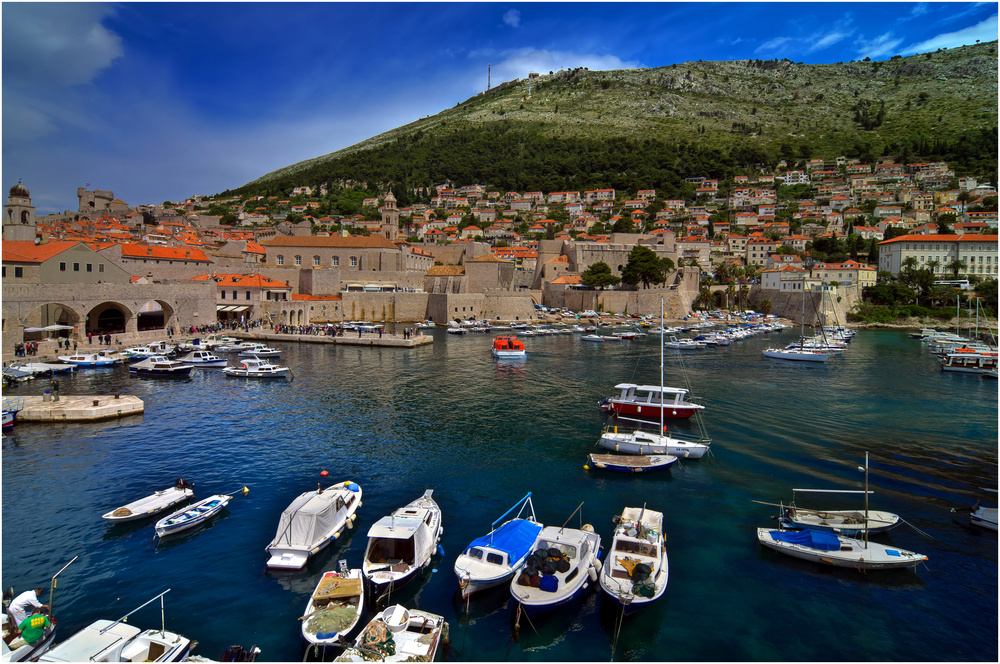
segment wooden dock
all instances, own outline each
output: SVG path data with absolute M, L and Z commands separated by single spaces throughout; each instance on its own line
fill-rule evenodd
M 130 395 L 118 395 L 74 396 L 45 394 L 41 396 L 24 396 L 24 408 L 16 414 L 16 422 L 86 422 L 115 419 L 131 415 L 141 415 L 144 411 L 144 403 L 140 398 Z

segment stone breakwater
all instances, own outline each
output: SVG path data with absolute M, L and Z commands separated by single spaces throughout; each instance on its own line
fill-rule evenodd
M 141 415 L 144 411 L 144 402 L 137 397 L 126 394 L 77 396 L 45 394 L 41 396 L 24 396 L 24 408 L 16 416 L 17 422 L 77 422 L 115 419 L 131 415 Z

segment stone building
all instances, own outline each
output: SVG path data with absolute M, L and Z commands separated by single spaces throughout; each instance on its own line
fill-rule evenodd
M 15 186 L 11 187 L 5 208 L 3 223 L 3 240 L 34 241 L 36 232 L 36 224 L 35 209 L 31 202 L 29 190 L 19 181 Z
M 129 211 L 129 206 L 122 201 L 115 198 L 113 191 L 97 190 L 89 191 L 84 187 L 79 187 L 77 191 L 79 202 L 79 213 L 92 218 L 106 214 L 111 215 L 123 214 Z

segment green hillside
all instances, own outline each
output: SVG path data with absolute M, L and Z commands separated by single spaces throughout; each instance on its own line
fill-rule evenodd
M 328 182 L 398 190 L 450 181 L 458 184 L 481 183 L 504 189 L 656 188 L 668 196 L 682 191 L 683 178 L 694 175 L 717 177 L 773 169 L 780 159 L 792 164 L 808 157 L 846 156 L 868 162 L 886 154 L 908 161 L 944 159 L 960 174 L 974 174 L 991 181 L 997 181 L 997 46 L 995 42 L 883 61 L 809 65 L 784 60 L 698 61 L 655 68 L 592 72 L 581 68 L 546 73 L 536 78 L 508 82 L 442 112 L 376 136 L 345 149 L 276 170 L 227 194 L 277 193 L 298 185 Z

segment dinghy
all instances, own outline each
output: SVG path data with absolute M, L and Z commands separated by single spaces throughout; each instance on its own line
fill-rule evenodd
M 491 531 L 486 535 L 473 540 L 457 558 L 454 567 L 463 598 L 478 592 L 510 581 L 521 568 L 532 549 L 535 540 L 542 527 L 535 517 L 530 492 L 491 525 Z M 520 506 L 516 517 L 505 522 L 498 528 L 497 524 Z M 531 511 L 529 516 L 522 516 L 526 508 Z
M 352 645 L 346 647 L 344 652 L 333 661 L 340 662 L 361 662 L 372 661 L 395 662 L 429 662 L 434 661 L 441 642 L 447 639 L 448 625 L 442 616 L 415 609 L 408 609 L 400 605 L 394 605 L 377 614 L 368 624 Z
M 615 600 L 628 613 L 644 607 L 664 594 L 668 581 L 669 569 L 663 529 L 663 514 L 646 508 L 626 507 L 620 516 L 615 517 L 616 526 L 611 549 L 603 566 L 599 581 L 602 590 Z
M 167 516 L 156 523 L 155 530 L 157 536 L 163 537 L 187 530 L 209 520 L 215 516 L 226 506 L 233 496 L 220 494 L 211 496 Z
M 136 520 L 150 516 L 174 506 L 192 497 L 194 492 L 187 483 L 180 484 L 184 481 L 179 480 L 177 485 L 161 491 L 157 491 L 153 494 L 127 504 L 103 515 L 102 518 L 115 523 Z
M 361 569 L 347 569 L 346 560 L 340 560 L 338 571 L 328 571 L 324 573 L 311 596 L 301 620 L 301 631 L 304 639 L 314 645 L 339 645 L 340 639 L 345 638 L 357 624 L 364 611 L 364 584 Z
M 588 454 L 589 465 L 584 467 L 587 469 L 591 468 L 615 472 L 630 473 L 644 473 L 668 469 L 674 463 L 678 460 L 676 456 L 666 455 L 632 455 L 610 454 Z
M 353 527 L 356 510 L 361 505 L 362 488 L 352 481 L 345 481 L 331 486 L 301 493 L 281 514 L 275 537 L 266 548 L 270 556 L 266 567 L 274 569 L 301 569 L 310 557 L 338 538 L 345 529 Z
M 383 517 L 370 528 L 362 570 L 365 577 L 380 591 L 387 589 L 395 590 L 412 580 L 416 573 L 428 565 L 438 545 L 442 531 L 441 510 L 432 497 L 433 489 L 427 489 L 421 497 L 394 511 L 391 515 Z

